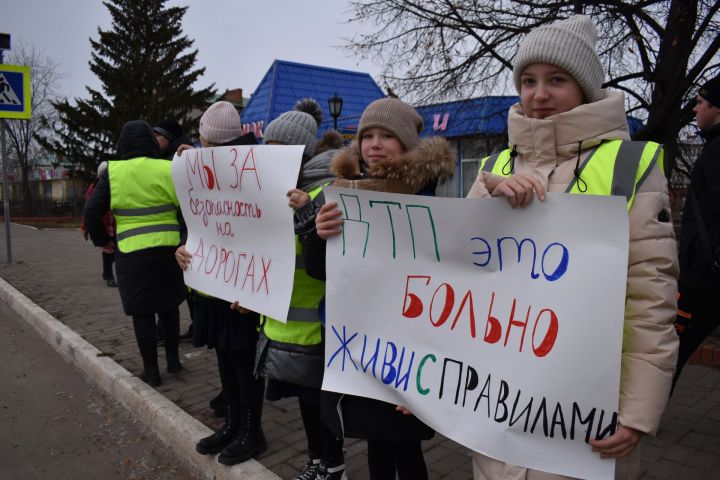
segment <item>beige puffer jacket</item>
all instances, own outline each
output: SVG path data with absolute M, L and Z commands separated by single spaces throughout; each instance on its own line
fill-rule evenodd
M 675 319 L 678 266 L 676 244 L 671 221 L 659 221 L 659 214 L 664 210 L 671 219 L 666 179 L 657 164 L 638 190 L 629 213 L 630 230 L 629 257 L 622 356 L 619 423 L 652 435 L 656 433 L 668 398 L 677 355 L 678 341 L 673 324 Z M 518 148 L 514 163 L 514 173 L 533 174 L 541 180 L 549 192 L 564 192 L 573 179 L 579 147 L 581 164 L 593 146 L 606 139 L 630 139 L 624 109 L 623 93 L 611 92 L 604 99 L 546 119 L 531 119 L 524 116 L 518 103 L 509 111 L 509 144 Z M 487 197 L 501 179 L 492 173 L 480 172 L 467 198 Z

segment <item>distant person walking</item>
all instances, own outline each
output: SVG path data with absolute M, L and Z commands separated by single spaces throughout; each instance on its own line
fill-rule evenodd
M 115 217 L 117 228 L 116 270 L 120 295 L 125 313 L 132 316 L 134 329 L 144 368 L 140 377 L 153 387 L 161 384 L 157 353 L 155 319 L 156 314 L 163 332 L 168 373 L 176 373 L 182 369 L 178 354 L 179 306 L 186 294 L 182 273 L 174 258 L 174 251 L 180 243 L 181 233 L 179 206 L 171 176 L 171 161 L 159 159 L 159 146 L 150 125 L 143 121 L 130 121 L 123 126 L 117 146 L 117 160 L 110 161 L 107 171 L 100 178 L 93 194 L 85 206 L 84 218 L 91 238 L 96 246 L 108 247 L 113 244 L 102 223 L 103 214 L 110 208 Z
M 114 219 L 109 209 L 104 215 L 102 219 L 107 235 L 111 240 L 111 245 L 106 245 L 102 247 L 102 263 L 103 267 L 102 276 L 108 287 L 117 287 L 113 271 L 113 267 L 115 252 L 115 224 Z M 100 178 L 107 168 L 107 162 L 104 161 L 98 166 L 96 179 L 89 185 L 84 195 L 84 198 L 86 202 L 90 199 Z M 86 241 L 90 238 L 87 227 L 84 221 L 81 224 L 81 230 Z
M 702 85 L 698 92 L 694 109 L 697 126 L 701 135 L 707 143 L 694 164 L 683 210 L 679 252 L 680 266 L 678 313 L 675 326 L 680 340 L 680 348 L 674 380 L 676 382 L 686 362 L 704 340 L 720 323 L 720 315 L 717 311 L 720 304 L 717 294 L 720 283 L 720 75 Z

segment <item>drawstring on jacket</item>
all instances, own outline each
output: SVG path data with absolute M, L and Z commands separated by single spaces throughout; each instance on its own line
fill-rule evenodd
M 510 153 L 509 158 L 503 166 L 501 171 L 503 175 L 510 175 L 514 173 L 514 160 L 517 155 L 517 148 L 514 144 Z M 509 171 L 506 171 L 506 166 L 507 168 L 509 164 Z
M 578 144 L 578 150 L 575 169 L 574 170 L 574 176 L 577 183 L 578 189 L 581 193 L 585 193 L 587 190 L 587 184 L 580 176 L 581 172 L 579 168 L 580 164 L 580 156 L 582 144 L 581 140 Z

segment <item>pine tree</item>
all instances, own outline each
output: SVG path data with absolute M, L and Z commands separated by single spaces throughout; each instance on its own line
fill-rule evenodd
M 53 103 L 59 114 L 54 137 L 42 139 L 43 144 L 61 157 L 80 165 L 86 172 L 94 172 L 99 162 L 113 158 L 117 138 L 124 123 L 130 120 L 142 119 L 152 124 L 164 118 L 175 118 L 186 128 L 190 126 L 189 114 L 194 109 L 205 109 L 207 100 L 215 94 L 214 85 L 198 91 L 193 90 L 192 85 L 204 72 L 204 68 L 193 69 L 196 62 L 197 50 L 189 51 L 194 42 L 182 34 L 181 22 L 188 7 L 165 7 L 167 0 L 109 0 L 104 3 L 112 17 L 112 28 L 106 31 L 98 29 L 98 40 L 90 39 L 93 50 L 89 68 L 102 81 L 102 91 L 86 87 L 89 99 L 75 98 L 74 104 L 67 100 Z

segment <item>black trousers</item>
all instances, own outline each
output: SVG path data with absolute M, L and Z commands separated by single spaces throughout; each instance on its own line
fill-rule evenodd
M 134 329 L 139 350 L 142 357 L 146 370 L 152 370 L 157 368 L 157 337 L 155 319 L 155 314 L 140 314 L 132 316 Z M 165 342 L 164 344 L 167 360 L 178 360 L 179 311 L 177 306 L 171 309 L 163 311 L 157 313 L 158 321 Z
M 318 389 L 312 389 L 308 387 L 299 392 L 298 398 L 300 407 L 301 416 L 305 430 L 308 447 L 308 453 L 310 458 L 322 460 L 325 464 L 331 467 L 339 466 L 344 463 L 343 442 L 343 438 L 336 438 L 322 420 L 320 396 L 323 392 Z
M 262 407 L 264 388 L 264 378 L 255 378 L 253 374 L 255 351 L 251 350 L 223 350 L 215 347 L 223 395 L 227 405 L 236 409 L 245 408 L 259 411 Z
M 102 252 L 103 271 L 102 276 L 103 280 L 110 280 L 115 278 L 113 272 L 113 265 L 115 256 L 114 252 L 112 253 L 108 253 Z
M 673 379 L 673 389 L 685 364 L 695 351 L 720 323 L 720 316 L 717 311 L 720 306 L 720 299 L 713 291 L 705 290 L 698 290 L 681 285 L 678 301 L 678 313 L 675 326 L 679 336 L 679 352 L 675 375 Z
M 371 480 L 395 480 L 396 476 L 400 480 L 428 480 L 427 468 L 425 463 L 420 441 L 393 442 L 376 440 L 368 440 L 368 463 Z

